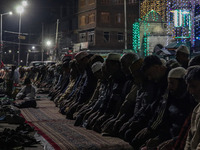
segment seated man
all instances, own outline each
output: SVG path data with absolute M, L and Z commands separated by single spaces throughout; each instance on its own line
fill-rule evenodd
M 24 82 L 24 86 L 25 85 L 16 96 L 16 100 L 14 105 L 19 108 L 23 108 L 34 107 L 34 108 L 36 107 L 36 103 L 35 98 L 36 89 L 31 83 L 30 78 L 26 78 Z
M 187 87 L 185 82 L 183 78 L 186 72 L 186 70 L 182 67 L 178 67 L 171 70 L 168 75 L 168 89 L 166 93 L 163 97 L 160 104 L 156 109 L 152 118 L 149 122 L 147 128 L 145 128 L 138 133 L 133 140 L 131 144 L 140 146 L 145 143 L 146 143 L 147 148 L 155 149 L 159 144 L 165 141 L 171 142 L 172 145 L 174 141 L 175 141 L 182 126 L 184 122 L 187 117 L 191 112 L 195 106 L 195 102 L 191 96 L 187 91 Z
M 186 77 L 187 88 L 189 92 L 195 99 L 198 103 L 196 107 L 194 108 L 191 119 L 191 127 L 188 133 L 186 142 L 184 150 L 188 150 L 195 149 L 195 150 L 200 149 L 200 138 L 199 134 L 200 128 L 199 118 L 200 114 L 200 103 L 199 105 L 200 99 L 200 68 L 199 66 L 195 66 L 197 67 L 191 68 L 189 69 L 187 74 Z

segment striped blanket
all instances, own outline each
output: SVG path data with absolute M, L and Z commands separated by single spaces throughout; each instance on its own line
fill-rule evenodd
M 107 137 L 100 136 L 102 135 L 91 130 L 87 130 L 84 128 L 80 127 L 76 127 L 73 125 L 75 121 L 65 119 L 65 116 L 61 115 L 53 102 L 48 100 L 48 99 L 43 98 L 38 101 L 37 102 L 37 108 L 29 108 L 21 109 L 22 114 L 28 123 L 35 127 L 35 128 L 38 132 L 40 134 L 56 149 L 69 150 L 128 150 L 133 148 L 126 142 L 118 138 L 105 136 Z

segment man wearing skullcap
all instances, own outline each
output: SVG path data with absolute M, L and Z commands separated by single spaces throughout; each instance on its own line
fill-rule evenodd
M 120 54 L 116 53 L 109 53 L 106 59 L 107 60 L 115 61 L 119 61 L 121 56 Z
M 80 71 L 84 72 L 89 60 L 89 58 L 87 57 L 89 54 L 87 52 L 83 51 L 80 52 L 75 55 L 75 58 L 76 60 Z
M 55 103 L 65 91 L 65 90 L 69 83 L 70 72 L 69 65 L 69 61 L 66 61 L 62 63 L 61 68 L 61 73 L 59 83 L 59 87 L 55 93 L 53 95 L 52 93 L 51 101 L 52 99 Z
M 75 84 L 76 80 L 79 75 L 78 69 L 76 64 L 76 60 L 74 59 L 70 61 L 69 64 L 70 74 L 69 83 L 63 94 L 60 96 L 58 98 L 55 102 L 57 106 L 60 106 L 58 107 L 62 108 L 65 102 L 63 102 L 65 98 L 66 100 L 67 98 L 72 91 Z
M 157 89 L 151 81 L 150 82 L 145 78 L 142 70 L 141 70 L 144 65 L 144 60 L 141 58 L 132 63 L 131 67 L 130 65 L 130 70 L 133 77 L 134 83 L 139 87 L 139 91 L 138 89 L 136 97 L 136 102 L 135 107 L 133 111 L 133 115 L 129 118 L 129 120 L 125 122 L 121 128 L 120 127 L 119 134 L 120 138 L 122 138 L 126 141 L 131 142 L 136 133 L 145 127 L 146 127 L 147 123 L 148 123 L 147 120 L 146 116 L 148 113 L 146 114 L 145 110 L 155 101 L 154 96 L 156 90 L 157 92 Z M 159 64 L 162 64 L 160 60 L 156 58 L 157 59 Z M 151 66 L 152 65 L 157 61 L 152 61 L 152 62 Z
M 74 97 L 71 103 L 66 110 L 66 118 L 70 119 L 74 119 L 73 115 L 76 111 L 78 107 L 82 107 L 82 105 L 88 101 L 91 97 L 92 96 L 97 84 L 97 80 L 93 73 L 92 74 L 91 66 L 89 66 L 89 61 L 92 56 L 93 55 L 90 55 L 86 52 L 85 51 L 81 51 L 75 55 L 75 57 L 79 71 L 80 71 L 81 83 L 79 87 L 80 88 L 74 89 L 76 90 L 75 95 L 77 95 L 72 97 Z
M 155 148 L 165 141 L 168 141 L 166 146 L 170 146 L 172 147 L 174 142 L 175 142 L 177 137 L 184 122 L 187 117 L 191 112 L 195 106 L 195 102 L 191 96 L 187 91 L 187 87 L 184 78 L 186 71 L 183 67 L 178 67 L 171 70 L 170 71 L 168 75 L 168 87 L 164 95 L 163 95 L 159 105 L 156 109 L 153 116 L 150 120 L 147 127 L 143 129 L 136 135 L 131 144 L 136 147 L 140 147 L 142 144 L 147 143 L 146 146 L 149 148 Z M 164 146 L 163 143 L 162 146 Z
M 94 63 L 91 67 L 93 73 L 96 78 L 98 79 L 97 84 L 97 85 L 93 94 L 91 98 L 89 100 L 88 98 L 88 103 L 83 106 L 80 110 L 79 109 L 76 116 L 76 120 L 74 124 L 75 126 L 79 126 L 82 125 L 84 116 L 87 112 L 91 111 L 95 104 L 98 100 L 98 96 L 101 95 L 98 93 L 100 93 L 102 89 L 99 88 L 102 86 L 102 69 L 103 63 L 99 61 L 98 61 Z
M 94 74 L 99 71 L 100 71 L 103 65 L 103 63 L 99 61 L 98 61 L 94 63 L 91 68 L 92 68 L 92 70 L 93 74 Z
M 188 66 L 190 52 L 187 46 L 183 45 L 179 46 L 176 50 L 176 60 L 181 64 L 182 68 L 183 66 L 186 70 Z
M 125 84 L 126 80 L 126 78 L 124 74 L 121 70 L 121 68 L 120 59 L 121 55 L 116 53 L 111 53 L 107 56 L 106 61 L 106 68 L 110 75 L 109 79 L 110 81 L 110 95 L 108 95 L 108 98 L 106 102 L 102 105 L 101 112 L 103 114 L 99 114 L 98 119 L 97 117 L 93 126 L 93 130 L 98 131 L 96 132 L 101 132 L 101 125 L 108 119 L 117 115 L 118 113 L 120 104 L 124 101 L 124 94 L 126 94 L 121 92 L 123 92 L 123 88 Z
M 167 87 L 167 76 L 169 71 L 167 67 L 163 65 L 163 64 L 159 57 L 155 56 L 155 55 L 145 57 L 145 58 L 141 68 L 142 73 L 144 77 L 145 80 L 146 78 L 145 85 L 142 90 L 143 90 L 140 97 L 138 97 L 139 99 L 143 101 L 143 98 L 146 102 L 147 100 L 145 108 L 140 114 L 135 115 L 131 118 L 129 120 L 126 124 L 124 124 L 120 130 L 120 135 L 125 140 L 131 143 L 132 140 L 137 132 L 144 128 L 148 125 L 148 121 L 154 113 L 155 109 L 157 108 L 161 98 L 165 91 Z M 147 93 L 146 97 L 141 95 L 144 94 Z
M 187 136 L 187 138 L 184 150 L 199 150 L 200 148 L 200 119 L 199 121 L 200 115 L 200 68 L 199 66 L 195 66 L 197 67 L 194 67 L 189 70 L 188 71 L 186 76 L 186 80 L 188 88 L 189 93 L 192 94 L 192 95 L 198 103 L 196 107 L 194 109 L 192 113 L 191 123 L 191 127 Z
M 113 136 L 117 136 L 119 128 L 121 127 L 124 122 L 126 122 L 133 113 L 132 109 L 133 109 L 135 105 L 135 100 L 136 94 L 138 87 L 134 84 L 133 80 L 134 81 L 130 71 L 129 68 L 132 64 L 132 63 L 137 61 L 139 58 L 137 54 L 129 52 L 122 55 L 120 59 L 121 67 L 122 70 L 126 76 L 126 81 L 124 86 L 122 95 L 124 95 L 124 99 L 123 103 L 118 105 L 119 112 L 117 116 L 113 119 L 108 122 L 103 126 L 102 125 L 103 131 L 103 135 L 107 134 L 111 134 Z

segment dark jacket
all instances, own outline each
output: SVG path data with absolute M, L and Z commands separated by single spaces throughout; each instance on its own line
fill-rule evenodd
M 125 99 L 125 97 L 130 90 L 131 88 L 130 80 L 126 80 L 126 78 L 124 74 L 122 73 L 124 72 L 118 71 L 116 74 L 111 77 L 112 79 L 112 83 L 111 94 L 109 99 L 108 104 L 106 108 L 105 113 L 112 115 L 115 115 L 115 117 L 118 113 L 122 104 Z
M 86 69 L 86 77 L 85 81 L 82 86 L 79 93 L 78 94 L 78 99 L 76 101 L 79 103 L 77 104 L 82 104 L 89 100 L 92 96 L 96 87 L 97 83 L 97 79 L 92 72 L 90 67 L 88 66 Z
M 150 121 L 149 124 L 148 128 L 157 132 L 161 140 L 175 139 L 177 137 L 184 122 L 187 117 L 192 111 L 196 104 L 194 100 L 189 93 L 183 93 L 182 96 L 178 97 L 178 98 L 173 96 L 169 94 L 167 98 L 163 98 L 160 102 L 160 104 L 159 106 L 156 110 L 154 115 Z

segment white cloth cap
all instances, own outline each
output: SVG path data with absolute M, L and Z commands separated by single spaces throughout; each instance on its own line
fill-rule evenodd
M 164 58 L 160 58 L 161 62 L 162 62 L 163 66 L 166 66 L 166 60 Z
M 78 61 L 87 56 L 88 56 L 88 53 L 83 51 L 80 51 L 82 52 L 78 52 L 75 56 L 75 59 Z
M 98 71 L 102 68 L 103 64 L 102 62 L 98 61 L 99 62 L 95 62 L 92 66 L 91 68 L 93 73 L 97 72 Z
M 180 79 L 183 78 L 186 73 L 186 70 L 182 67 L 177 67 L 172 69 L 171 69 L 169 73 L 168 74 L 168 78 L 176 78 Z
M 176 52 L 181 52 L 186 54 L 190 54 L 188 47 L 184 45 L 179 46 L 176 50 Z
M 114 53 L 110 53 L 110 55 L 109 53 L 106 59 L 106 60 L 110 60 L 119 61 L 121 56 L 120 54 Z

